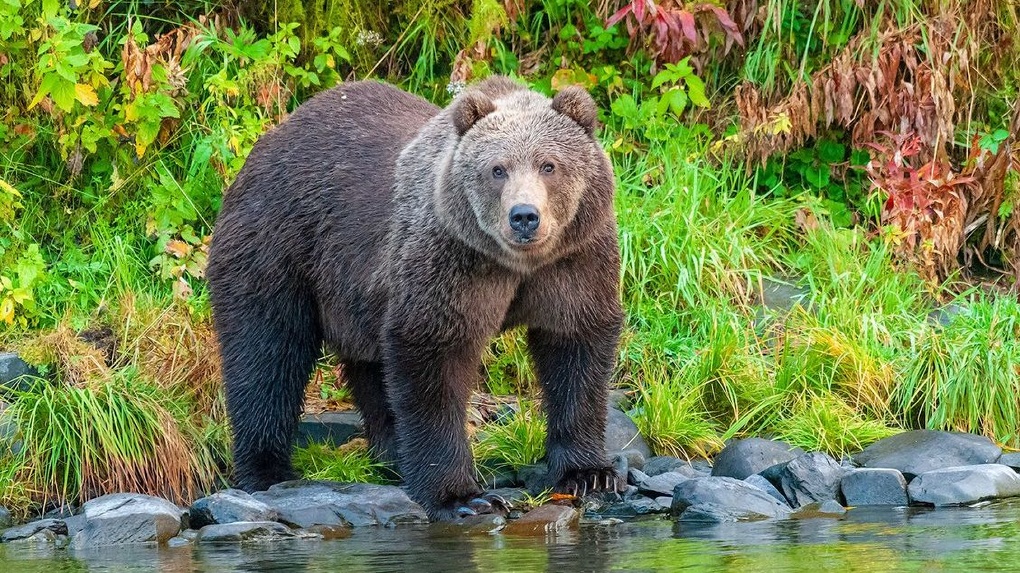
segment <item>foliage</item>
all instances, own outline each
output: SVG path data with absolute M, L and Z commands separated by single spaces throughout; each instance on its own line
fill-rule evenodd
M 545 455 L 546 422 L 543 414 L 531 403 L 522 403 L 518 409 L 504 419 L 494 421 L 481 426 L 477 431 L 473 451 L 474 456 L 479 465 L 486 466 L 507 467 L 515 470 L 537 462 Z
M 294 468 L 307 480 L 325 480 L 341 482 L 360 482 L 384 484 L 390 481 L 385 474 L 386 467 L 374 459 L 368 451 L 367 443 L 363 440 L 356 440 L 339 447 L 332 447 L 320 444 L 312 444 L 295 450 L 293 457 Z

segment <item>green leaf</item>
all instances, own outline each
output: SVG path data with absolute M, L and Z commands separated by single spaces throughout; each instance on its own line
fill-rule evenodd
M 687 105 L 689 96 L 679 89 L 673 89 L 664 96 L 664 99 L 668 99 L 670 108 L 674 114 L 678 116 L 683 112 Z
M 803 174 L 806 180 L 814 187 L 818 189 L 823 189 L 830 183 L 830 169 L 828 165 L 813 165 L 808 167 L 804 170 Z
M 657 73 L 654 77 L 651 86 L 653 89 L 659 87 L 668 81 L 672 81 L 672 74 L 668 70 L 664 70 Z
M 843 161 L 845 154 L 845 146 L 835 141 L 828 139 L 819 139 L 815 146 L 818 153 L 818 157 L 821 162 L 829 164 L 837 163 Z
M 687 75 L 685 78 L 688 88 L 688 93 L 691 102 L 700 107 L 708 108 L 710 107 L 710 103 L 705 94 L 705 85 L 701 79 L 694 75 Z
M 62 79 L 58 78 L 54 85 L 50 95 L 56 104 L 65 112 L 70 112 L 73 108 L 76 97 L 75 82 L 69 82 Z

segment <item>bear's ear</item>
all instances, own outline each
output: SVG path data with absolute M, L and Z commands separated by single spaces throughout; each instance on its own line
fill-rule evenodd
M 571 118 L 577 123 L 590 135 L 594 132 L 597 120 L 597 106 L 588 92 L 579 86 L 569 86 L 557 93 L 554 97 L 551 105 L 552 109 Z
M 457 101 L 452 112 L 452 119 L 458 136 L 462 136 L 479 120 L 495 110 L 495 104 L 482 92 L 475 90 L 471 90 L 465 92 Z

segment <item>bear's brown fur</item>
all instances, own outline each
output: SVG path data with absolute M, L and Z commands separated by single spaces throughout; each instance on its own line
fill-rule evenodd
M 466 90 L 445 110 L 381 82 L 347 83 L 314 97 L 259 140 L 227 194 L 214 233 L 208 269 L 215 323 L 220 340 L 228 409 L 233 428 L 236 481 L 243 490 L 258 490 L 291 477 L 291 442 L 311 369 L 323 342 L 338 354 L 373 448 L 396 457 L 408 491 L 436 519 L 487 509 L 475 479 L 465 427 L 466 401 L 477 384 L 480 355 L 490 339 L 504 329 L 525 324 L 549 420 L 547 455 L 552 481 L 562 488 L 614 487 L 617 479 L 606 459 L 603 442 L 608 384 L 622 322 L 619 294 L 619 256 L 613 203 L 614 181 L 611 164 L 595 138 L 596 106 L 584 90 L 568 87 L 551 100 L 505 78 L 492 78 Z

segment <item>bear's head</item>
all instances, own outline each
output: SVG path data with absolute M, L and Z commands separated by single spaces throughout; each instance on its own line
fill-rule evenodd
M 579 245 L 603 223 L 613 218 L 613 173 L 607 157 L 594 135 L 597 119 L 596 103 L 581 87 L 568 87 L 550 99 L 505 78 L 493 78 L 462 93 L 448 109 L 457 142 L 446 168 L 445 181 L 438 192 L 453 192 L 459 200 L 470 206 L 470 213 L 465 210 L 456 225 L 475 224 L 490 242 L 482 250 L 499 251 L 496 256 L 515 267 L 526 268 L 549 260 Z M 439 201 L 455 208 L 457 202 Z

